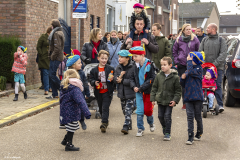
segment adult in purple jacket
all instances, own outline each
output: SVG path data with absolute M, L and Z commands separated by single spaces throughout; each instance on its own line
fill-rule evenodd
M 198 51 L 200 44 L 200 43 L 197 37 L 192 33 L 191 26 L 190 24 L 185 24 L 182 26 L 182 30 L 176 40 L 173 46 L 173 55 L 174 61 L 178 70 L 179 78 L 187 69 L 187 57 L 190 52 L 194 51 Z M 184 102 L 183 101 L 183 105 L 182 109 L 186 109 L 186 106 Z M 184 87 L 182 90 L 182 98 L 184 95 Z

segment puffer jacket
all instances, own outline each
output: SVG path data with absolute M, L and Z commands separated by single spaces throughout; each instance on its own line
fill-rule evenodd
M 49 51 L 50 59 L 53 61 L 57 60 L 58 61 L 63 61 L 64 59 L 64 47 L 65 39 L 64 32 L 63 34 L 62 28 L 59 28 L 53 35 L 51 42 Z
M 199 52 L 204 51 L 205 53 L 205 62 L 209 62 L 214 64 L 219 70 L 224 70 L 225 61 L 227 56 L 227 45 L 224 39 L 224 38 L 218 36 L 218 34 L 214 35 L 210 35 L 206 37 L 203 39 L 199 49 Z
M 140 17 L 141 17 L 144 19 L 145 27 L 143 27 L 149 30 L 151 27 L 150 21 L 146 14 L 144 10 L 140 13 Z M 133 12 L 131 18 L 129 25 L 130 30 L 134 29 L 135 28 L 134 24 L 135 25 L 136 18 L 137 18 L 135 14 L 135 12 Z
M 198 51 L 199 49 L 200 42 L 199 41 L 197 37 L 194 37 L 194 39 L 188 43 L 184 42 L 181 36 L 180 36 L 178 41 L 176 40 L 173 46 L 173 55 L 175 64 L 180 64 L 186 66 L 187 64 L 187 57 L 190 52 L 194 51 Z M 190 48 L 189 46 L 190 43 Z
M 111 41 L 107 43 L 109 51 L 110 56 L 109 57 L 109 61 L 110 59 L 111 63 L 110 65 L 114 68 L 116 68 L 119 63 L 118 58 L 119 58 L 117 53 L 119 52 L 121 47 L 122 43 L 119 39 L 115 44 L 112 44 Z
M 121 83 L 117 83 L 116 80 L 118 79 L 116 78 L 120 76 L 120 75 L 123 70 L 122 65 L 119 64 L 116 68 L 114 76 L 114 83 L 119 84 L 118 87 L 118 92 L 117 96 L 121 99 L 131 99 L 135 98 L 136 95 L 134 91 L 130 86 L 130 79 L 132 75 L 133 73 L 134 75 L 135 62 L 130 60 L 130 62 L 126 70 L 126 72 Z
M 14 55 L 14 62 L 12 68 L 12 70 L 11 71 L 16 73 L 25 74 L 26 72 L 27 61 L 28 57 L 26 53 L 21 53 L 15 52 Z
M 88 58 L 91 63 L 92 55 L 92 51 L 94 47 L 93 43 L 92 42 L 88 42 L 84 44 L 82 49 L 81 56 L 80 56 L 82 61 L 85 62 L 85 64 L 89 64 L 90 63 L 86 63 L 86 62 L 86 58 L 87 60 Z M 100 43 L 100 44 L 97 49 L 98 53 L 100 50 L 104 50 L 108 52 L 109 52 L 108 46 L 102 39 Z
M 175 101 L 177 105 L 178 104 L 181 98 L 181 86 L 179 80 L 178 72 L 174 69 L 171 69 L 171 73 L 166 77 L 165 73 L 161 71 L 157 75 L 155 78 L 152 88 L 150 96 L 150 101 L 152 102 L 157 101 L 157 103 L 166 106 L 168 106 L 171 101 Z

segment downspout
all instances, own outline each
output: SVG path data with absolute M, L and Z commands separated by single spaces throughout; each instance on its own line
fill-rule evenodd
M 67 23 L 67 2 L 66 1 L 68 0 L 64 0 L 64 19 Z

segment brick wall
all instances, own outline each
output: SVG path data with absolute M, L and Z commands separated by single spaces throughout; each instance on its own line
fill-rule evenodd
M 5 34 L 18 34 L 22 42 L 22 45 L 28 48 L 27 52 L 28 56 L 28 62 L 26 76 L 26 85 L 29 88 L 34 88 L 40 85 L 40 76 L 36 62 L 36 57 L 37 53 L 36 49 L 37 41 L 41 34 L 46 33 L 47 26 L 50 26 L 51 19 L 58 19 L 58 3 L 53 2 L 48 0 L 7 0 L 5 1 L 0 1 L 0 34 L 4 35 Z

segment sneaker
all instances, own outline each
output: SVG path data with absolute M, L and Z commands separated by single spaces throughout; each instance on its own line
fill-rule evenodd
M 193 137 L 194 133 L 189 133 L 189 137 L 187 141 L 186 142 L 187 145 L 192 145 L 194 141 L 193 142 Z
M 108 125 L 107 123 L 102 123 L 100 127 L 102 133 L 105 133 Z
M 224 108 L 223 107 L 219 107 L 219 111 L 220 113 L 224 111 Z
M 80 121 L 81 126 L 83 130 L 86 130 L 87 128 L 87 126 L 84 121 Z
M 65 151 L 79 151 L 81 149 L 77 147 L 74 147 L 74 145 L 70 143 L 67 143 L 65 149 Z
M 153 132 L 154 132 L 155 128 L 155 126 L 156 125 L 152 124 L 150 126 L 150 131 Z
M 143 136 L 144 131 L 142 129 L 138 129 L 138 131 L 136 135 L 136 137 L 140 137 Z
M 59 129 L 66 129 L 65 125 L 64 124 L 60 124 Z
M 171 139 L 171 135 L 168 133 L 166 133 L 164 137 L 164 141 L 170 141 Z
M 186 110 L 186 104 L 184 104 L 182 108 L 182 110 Z
M 195 141 L 200 141 L 201 139 L 202 134 L 199 132 L 198 131 L 194 138 Z
M 210 111 L 214 111 L 214 108 L 209 108 Z

